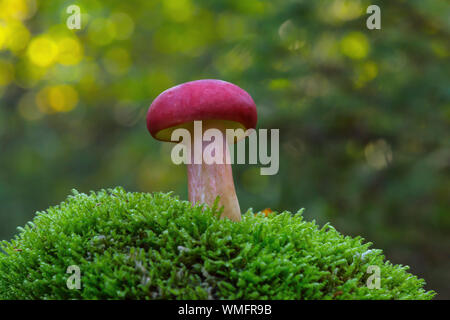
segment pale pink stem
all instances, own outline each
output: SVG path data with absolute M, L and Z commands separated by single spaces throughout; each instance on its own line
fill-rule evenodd
M 224 209 L 221 218 L 226 217 L 234 221 L 241 221 L 241 214 L 239 204 L 236 194 L 232 173 L 231 164 L 226 162 L 227 157 L 229 157 L 229 149 L 224 135 L 223 143 L 224 147 L 223 158 L 223 164 L 207 164 L 204 160 L 202 164 L 194 164 L 193 159 L 193 154 L 191 164 L 187 164 L 189 201 L 194 204 L 197 203 L 204 203 L 210 206 L 214 204 L 217 196 L 220 196 L 219 207 L 223 205 Z M 203 143 L 203 151 L 209 143 Z

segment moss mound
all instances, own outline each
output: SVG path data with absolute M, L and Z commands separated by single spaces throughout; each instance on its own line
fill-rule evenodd
M 3 241 L 0 256 L 0 298 L 5 299 L 259 299 L 431 299 L 435 292 L 423 290 L 424 281 L 408 273 L 406 266 L 393 265 L 385 260 L 380 250 L 369 250 L 370 243 L 363 243 L 361 238 L 344 237 L 329 224 L 320 229 L 314 222 L 304 222 L 301 213 L 272 213 L 268 217 L 248 211 L 240 224 L 218 219 L 219 211 L 215 208 L 191 207 L 190 203 L 167 194 L 126 193 L 121 187 L 88 195 L 76 192 L 60 205 L 38 213 L 32 222 L 28 223 L 11 242 Z M 381 273 L 381 289 L 369 289 L 365 283 L 370 275 L 367 270 L 370 265 L 379 266 Z M 67 281 L 71 274 L 66 272 L 70 265 L 77 265 L 81 271 L 81 290 L 67 288 Z

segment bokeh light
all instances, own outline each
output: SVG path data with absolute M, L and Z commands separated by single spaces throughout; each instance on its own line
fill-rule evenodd
M 368 54 L 370 47 L 369 43 L 366 36 L 360 32 L 351 32 L 344 37 L 341 41 L 340 46 L 341 52 L 348 57 L 352 59 L 361 59 L 365 58 Z
M 78 102 L 78 94 L 76 90 L 71 86 L 67 85 L 56 85 L 54 86 L 48 86 L 42 89 L 37 93 L 36 98 L 36 103 L 39 108 L 41 112 L 45 113 L 66 112 L 71 111 L 75 107 Z
M 44 35 L 32 40 L 28 48 L 28 56 L 32 63 L 40 67 L 47 67 L 55 62 L 58 56 L 58 46 L 55 41 L 48 36 Z
M 15 20 L 25 20 L 31 18 L 35 14 L 37 7 L 36 0 L 0 0 L 0 19 L 8 21 Z
M 67 65 L 71 65 L 76 64 L 80 62 L 83 56 L 83 48 L 78 39 L 71 37 L 64 37 L 58 41 L 57 46 L 58 44 L 58 52 L 57 61 L 62 64 Z

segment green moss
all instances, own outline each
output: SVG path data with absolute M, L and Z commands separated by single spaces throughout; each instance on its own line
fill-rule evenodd
M 435 292 L 423 290 L 424 281 L 408 273 L 405 266 L 393 265 L 385 260 L 380 250 L 369 250 L 370 243 L 363 243 L 361 238 L 344 237 L 329 224 L 320 229 L 314 222 L 304 222 L 301 213 L 272 213 L 267 217 L 247 211 L 240 223 L 217 219 L 220 212 L 214 208 L 191 207 L 190 203 L 167 194 L 127 193 L 121 188 L 86 195 L 76 192 L 60 205 L 38 213 L 32 222 L 28 223 L 11 242 L 1 242 L 4 253 L 0 253 L 0 299 L 119 299 L 123 298 L 140 299 L 335 299 L 431 299 Z M 81 290 L 68 290 L 66 283 L 71 275 L 66 272 L 70 265 L 77 265 L 81 270 Z M 369 274 L 366 269 L 371 265 L 379 266 L 381 273 L 381 289 L 369 289 L 366 284 Z

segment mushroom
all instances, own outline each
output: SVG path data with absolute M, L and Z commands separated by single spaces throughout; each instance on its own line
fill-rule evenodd
M 219 80 L 206 79 L 184 83 L 166 90 L 155 99 L 149 108 L 147 115 L 147 127 L 151 135 L 157 140 L 177 142 L 171 140 L 172 133 L 175 129 L 182 128 L 189 130 L 192 138 L 190 145 L 194 145 L 194 151 L 191 155 L 191 161 L 187 164 L 189 201 L 194 204 L 203 203 L 212 206 L 219 195 L 219 205 L 225 207 L 221 216 L 236 221 L 241 221 L 241 214 L 238 200 L 236 195 L 229 155 L 229 150 L 226 137 L 226 129 L 243 129 L 245 133 L 247 129 L 254 129 L 257 121 L 257 115 L 255 103 L 248 93 L 234 84 Z M 195 144 L 201 146 L 202 155 L 210 143 L 218 143 L 218 141 L 207 143 L 203 140 L 203 133 L 200 137 L 194 133 L 194 121 L 202 121 L 202 129 L 209 129 L 213 128 L 220 130 L 222 140 L 220 146 L 223 146 L 222 163 L 199 163 L 194 161 L 196 149 Z M 233 139 L 233 143 L 245 137 L 241 135 Z

